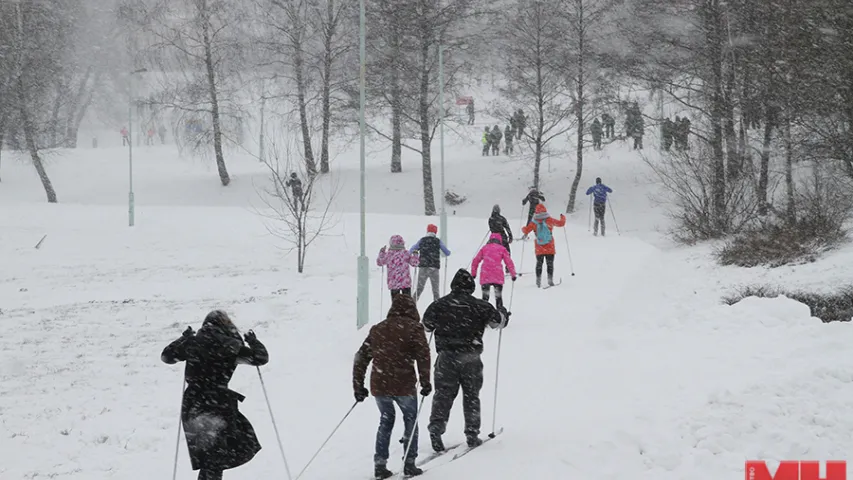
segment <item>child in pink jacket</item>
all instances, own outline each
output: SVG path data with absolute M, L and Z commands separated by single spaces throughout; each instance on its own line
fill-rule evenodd
M 401 293 L 411 295 L 411 284 L 410 267 L 416 267 L 419 263 L 419 254 L 410 254 L 406 249 L 403 237 L 399 235 L 393 235 L 389 241 L 390 249 L 386 250 L 385 246 L 382 247 L 376 260 L 377 266 L 387 266 L 387 285 L 391 293 L 392 298 Z
M 472 275 L 476 279 L 478 272 L 478 268 L 482 262 L 480 281 L 482 292 L 482 297 L 485 301 L 489 301 L 491 287 L 495 288 L 496 306 L 499 310 L 503 310 L 502 293 L 505 276 L 502 262 L 509 270 L 512 280 L 516 282 L 516 269 L 508 251 L 503 245 L 500 233 L 492 233 L 488 242 L 480 250 L 472 262 Z

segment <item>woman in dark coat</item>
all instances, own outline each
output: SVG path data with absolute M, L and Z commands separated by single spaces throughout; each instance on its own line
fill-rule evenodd
M 251 423 L 238 411 L 238 402 L 242 402 L 245 397 L 229 389 L 228 384 L 238 364 L 257 366 L 265 365 L 269 359 L 267 350 L 250 330 L 245 336 L 246 347 L 238 331 L 226 313 L 217 309 L 208 314 L 197 334 L 189 326 L 182 336 L 166 347 L 161 356 L 162 361 L 168 364 L 186 361 L 185 378 L 187 385 L 183 396 L 181 416 L 193 470 L 200 470 L 198 480 L 221 480 L 224 471 L 244 464 L 251 460 L 261 448 Z

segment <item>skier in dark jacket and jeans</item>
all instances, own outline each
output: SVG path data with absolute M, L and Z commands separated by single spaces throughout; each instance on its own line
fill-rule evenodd
M 409 253 L 418 251 L 420 256 L 418 271 L 416 294 L 414 296 L 415 302 L 419 299 L 425 288 L 427 279 L 429 279 L 433 293 L 434 301 L 439 299 L 440 294 L 439 289 L 441 253 L 449 257 L 451 253 L 437 236 L 438 228 L 434 223 L 427 226 L 427 235 L 419 240 L 410 248 Z
M 181 417 L 193 470 L 200 470 L 198 480 L 222 480 L 224 470 L 235 468 L 249 462 L 261 448 L 251 424 L 238 410 L 238 403 L 244 400 L 244 396 L 227 388 L 228 384 L 238 364 L 257 366 L 265 365 L 269 359 L 267 350 L 251 330 L 245 336 L 246 346 L 238 331 L 226 313 L 217 309 L 208 314 L 197 334 L 189 326 L 180 338 L 168 345 L 161 354 L 161 360 L 169 365 L 186 360 L 185 375 L 186 386 L 182 402 Z
M 422 317 L 425 331 L 434 333 L 438 356 L 435 366 L 435 391 L 429 425 L 430 437 L 433 449 L 438 452 L 445 450 L 442 439 L 454 401 L 461 386 L 463 397 L 463 406 L 467 444 L 472 447 L 480 445 L 482 441 L 479 437 L 481 422 L 480 402 L 479 393 L 483 385 L 483 364 L 481 358 L 483 350 L 483 335 L 486 327 L 503 328 L 507 325 L 508 317 L 504 317 L 489 303 L 473 296 L 476 288 L 474 278 L 466 269 L 459 269 L 451 284 L 451 293 L 430 305 Z
M 418 430 L 417 426 L 418 406 L 416 386 L 420 378 L 421 395 L 428 396 L 432 390 L 430 379 L 430 348 L 423 329 L 420 324 L 420 317 L 414 300 L 408 295 L 402 294 L 395 297 L 386 319 L 372 327 L 367 337 L 355 356 L 353 368 L 353 385 L 355 398 L 360 403 L 372 392 L 380 412 L 380 422 L 376 438 L 374 462 L 376 480 L 388 478 L 394 475 L 386 467 L 389 456 L 390 441 L 396 417 L 395 404 L 400 407 L 404 418 L 404 448 L 411 443 L 407 456 L 404 460 L 404 474 L 408 476 L 419 475 L 424 472 L 415 465 L 418 454 Z M 370 392 L 364 386 L 366 371 L 372 360 L 373 365 L 370 380 Z M 417 378 L 415 374 L 415 362 L 417 366 Z

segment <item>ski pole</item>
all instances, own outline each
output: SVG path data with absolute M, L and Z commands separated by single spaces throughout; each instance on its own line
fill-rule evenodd
M 385 268 L 383 265 L 381 268 L 381 274 L 379 278 L 380 283 L 380 287 L 378 290 L 380 298 L 380 302 L 379 303 L 380 307 L 379 314 L 381 319 L 383 315 L 383 303 L 384 297 L 383 292 L 383 288 L 385 273 Z
M 319 454 L 328 443 L 340 427 L 353 411 L 359 402 L 356 401 L 342 419 L 333 430 L 302 470 L 295 478 L 295 480 L 299 479 L 313 462 Z
M 448 266 L 448 259 L 446 255 L 445 257 L 445 266 L 443 279 L 442 290 L 442 295 L 443 297 L 446 293 L 447 282 Z
M 178 430 L 176 441 L 175 455 L 174 459 L 173 474 L 172 480 L 176 480 L 178 459 L 179 455 L 180 438 L 182 429 L 182 415 L 179 415 Z M 186 379 L 182 383 L 182 400 L 185 391 Z
M 591 231 L 592 225 L 592 211 L 593 207 L 592 203 L 592 199 L 590 197 L 589 201 L 589 205 L 588 224 L 588 232 Z
M 519 277 L 523 275 L 522 270 L 523 272 L 523 265 L 525 249 L 523 243 L 522 244 L 522 250 L 521 257 L 519 265 L 518 274 Z
M 570 249 L 569 244 L 565 227 L 563 228 L 564 234 L 564 236 L 567 248 L 568 258 L 569 258 L 570 266 L 571 276 L 575 276 L 575 272 L 574 271 L 572 258 Z
M 286 472 L 289 480 L 292 480 L 292 477 L 288 462 L 285 455 L 281 439 L 274 416 L 264 380 L 261 372 L 259 366 L 256 366 L 262 388 L 271 418 L 272 423 L 276 436 L 279 448 L 285 467 Z
M 614 222 L 614 226 L 616 227 L 617 233 L 617 234 L 621 236 L 621 233 L 619 229 L 618 224 L 616 220 L 615 214 L 614 212 L 612 199 L 608 199 L 610 204 L 610 212 Z
M 404 464 L 408 456 L 413 440 L 416 430 L 418 430 L 420 416 L 423 411 L 423 405 L 426 399 L 426 396 L 422 396 L 418 409 L 416 416 L 415 422 L 409 436 L 408 442 L 403 456 Z M 428 346 L 432 344 L 434 332 L 431 332 L 428 342 Z M 398 479 L 402 479 L 404 475 L 405 470 L 401 470 Z M 421 384 L 420 378 L 417 385 L 419 387 Z
M 471 259 L 468 263 L 468 267 L 472 263 L 478 252 L 485 242 L 490 232 L 491 231 L 487 231 L 487 232 L 484 236 L 479 245 L 472 256 L 470 257 Z

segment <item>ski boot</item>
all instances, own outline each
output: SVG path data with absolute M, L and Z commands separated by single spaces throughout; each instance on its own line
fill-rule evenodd
M 537 288 L 541 288 L 541 277 L 537 276 L 536 280 L 536 284 Z
M 430 432 L 430 439 L 432 447 L 435 452 L 444 452 L 445 448 L 444 444 L 440 435 L 436 433 Z
M 553 276 L 551 275 L 549 275 L 548 278 L 548 283 L 549 287 L 551 287 L 555 286 L 555 284 L 553 280 Z
M 418 476 L 423 474 L 423 470 L 417 467 L 414 461 L 407 461 L 404 466 L 404 471 L 403 469 L 404 476 L 409 477 Z
M 383 480 L 391 477 L 395 474 L 387 469 L 386 465 L 375 465 L 374 478 L 377 480 Z
M 474 448 L 480 446 L 483 442 L 482 438 L 481 440 L 478 436 L 467 436 L 467 444 L 469 448 Z

